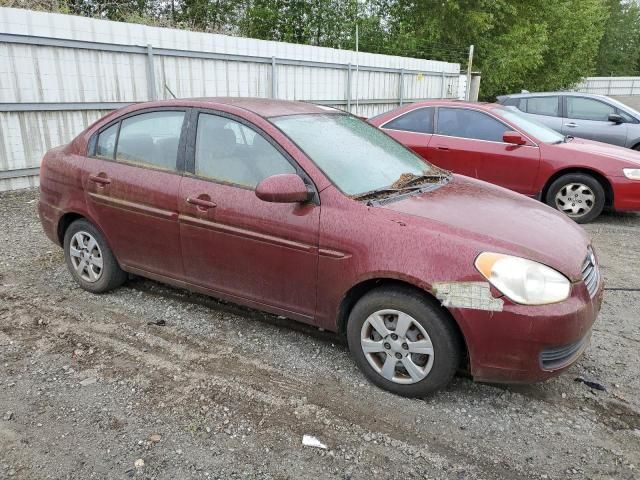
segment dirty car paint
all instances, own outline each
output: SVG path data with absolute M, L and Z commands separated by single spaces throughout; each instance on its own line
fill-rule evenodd
M 163 101 L 130 106 L 89 127 L 70 144 L 44 156 L 41 173 L 40 217 L 47 235 L 58 244 L 68 215 L 85 217 L 103 231 L 123 270 L 333 330 L 343 330 L 354 296 L 385 282 L 401 283 L 441 303 L 461 331 L 468 349 L 471 373 L 482 380 L 540 380 L 558 372 L 541 371 L 538 358 L 541 349 L 578 342 L 591 327 L 602 301 L 602 283 L 592 299 L 579 275 L 590 242 L 582 229 L 544 205 L 482 182 L 458 176 L 432 190 L 374 206 L 352 198 L 339 191 L 306 154 L 269 120 L 273 115 L 329 113 L 325 110 L 307 103 L 225 98 Z M 302 204 L 279 204 L 260 201 L 252 190 L 196 177 L 193 172 L 194 145 L 191 131 L 185 131 L 183 156 L 175 173 L 92 158 L 89 143 L 99 129 L 120 116 L 144 109 L 180 108 L 232 115 L 259 130 L 290 157 L 306 180 L 315 200 Z M 530 258 L 555 268 L 573 281 L 570 298 L 561 303 L 536 307 L 518 305 L 485 289 L 486 282 L 473 265 L 478 254 L 487 250 Z M 90 175 L 110 176 L 111 183 L 104 187 L 88 185 Z M 195 197 L 217 204 L 214 208 L 198 209 L 186 200 Z

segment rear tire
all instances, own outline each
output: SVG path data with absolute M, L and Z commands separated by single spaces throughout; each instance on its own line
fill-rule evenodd
M 347 337 L 349 348 L 356 363 L 365 375 L 378 387 L 405 397 L 422 397 L 441 389 L 450 383 L 460 364 L 463 350 L 462 342 L 451 320 L 435 302 L 431 302 L 425 295 L 400 287 L 380 287 L 367 293 L 356 303 L 349 317 L 347 327 Z
M 568 217 L 581 224 L 590 222 L 600 215 L 605 205 L 605 192 L 601 183 L 591 175 L 583 173 L 570 173 L 562 176 L 557 179 L 549 186 L 545 200 L 548 205 L 567 215 Z
M 127 278 L 127 274 L 121 268 L 101 232 L 85 218 L 74 221 L 67 229 L 64 238 L 64 253 L 67 266 L 74 280 L 84 289 L 93 293 L 102 293 L 116 288 L 123 284 Z

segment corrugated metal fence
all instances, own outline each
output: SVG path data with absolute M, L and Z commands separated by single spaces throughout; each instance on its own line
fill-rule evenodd
M 640 77 L 585 77 L 581 83 L 575 86 L 572 90 L 585 93 L 598 94 L 612 96 L 631 96 L 640 95 Z
M 178 97 L 227 96 L 251 96 L 308 101 L 338 107 L 360 115 L 372 116 L 402 104 L 425 98 L 458 97 L 459 64 L 364 53 L 350 51 L 266 41 L 114 22 L 64 15 L 5 8 L 0 8 L 0 191 L 36 185 L 39 161 L 47 149 L 68 141 L 87 125 L 110 110 L 134 102 L 172 97 L 171 92 Z

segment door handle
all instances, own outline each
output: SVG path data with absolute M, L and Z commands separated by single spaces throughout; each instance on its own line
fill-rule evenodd
M 197 198 L 189 197 L 185 200 L 190 204 L 195 205 L 198 207 L 206 209 L 213 208 L 217 206 L 216 203 L 213 202 L 209 200 L 202 198 Z
M 89 178 L 89 180 L 100 185 L 106 185 L 111 183 L 111 181 L 106 175 L 102 174 L 90 174 L 88 178 Z
M 574 128 L 579 126 L 579 125 L 573 122 L 565 124 L 566 127 L 569 127 Z
M 450 150 L 449 147 L 445 146 L 437 146 L 435 147 L 439 150 L 445 151 L 449 151 Z

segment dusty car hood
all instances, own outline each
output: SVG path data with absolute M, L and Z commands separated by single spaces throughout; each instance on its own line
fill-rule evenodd
M 489 250 L 521 256 L 546 264 L 558 270 L 574 281 L 581 280 L 581 266 L 587 254 L 588 238 L 583 229 L 570 219 L 542 203 L 506 189 L 460 175 L 454 175 L 453 179 L 446 185 L 432 191 L 383 204 L 383 208 L 441 223 L 440 229 L 481 242 L 483 250 Z
M 624 161 L 629 163 L 631 167 L 640 167 L 640 152 L 631 149 L 605 143 L 579 138 L 575 138 L 568 142 L 549 146 L 565 151 L 569 151 L 581 154 L 586 153 Z

